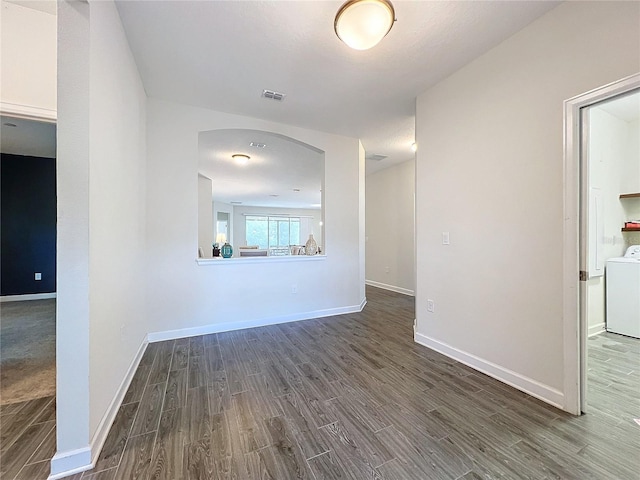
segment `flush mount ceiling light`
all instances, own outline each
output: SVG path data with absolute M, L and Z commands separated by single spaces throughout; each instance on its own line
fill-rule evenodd
M 338 38 L 351 48 L 358 50 L 367 50 L 379 43 L 388 33 L 391 29 L 395 20 L 395 11 L 389 0 L 350 0 L 341 6 L 335 18 L 334 28 Z
M 418 151 L 417 150 L 417 145 L 415 142 L 411 144 L 411 150 L 414 152 Z
M 250 160 L 250 156 L 243 154 L 234 154 L 233 156 L 232 154 L 232 159 L 239 165 L 246 165 L 249 161 Z

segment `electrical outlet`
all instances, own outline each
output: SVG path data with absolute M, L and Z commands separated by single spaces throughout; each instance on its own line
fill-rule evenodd
M 450 245 L 450 236 L 449 232 L 442 232 L 442 244 L 445 245 Z
M 291 293 L 293 294 L 297 294 L 298 289 L 297 284 L 293 284 L 291 287 Z
M 433 313 L 435 310 L 435 305 L 433 300 L 429 299 L 427 301 L 427 311 Z
M 42 273 L 38 272 L 36 273 L 35 274 L 35 280 L 37 281 L 41 281 L 42 279 Z

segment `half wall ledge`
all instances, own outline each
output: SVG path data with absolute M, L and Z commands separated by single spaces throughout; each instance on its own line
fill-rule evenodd
M 311 256 L 303 255 L 293 255 L 291 256 L 254 257 L 234 258 L 224 258 L 220 257 L 212 258 L 202 258 L 196 259 L 196 263 L 200 266 L 221 265 L 242 265 L 259 263 L 260 264 L 265 264 L 287 262 L 307 262 L 324 261 L 328 257 L 325 255 L 315 255 Z

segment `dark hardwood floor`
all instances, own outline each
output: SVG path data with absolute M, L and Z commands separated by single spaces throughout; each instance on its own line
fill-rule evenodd
M 465 479 L 605 479 L 632 480 L 640 478 L 640 427 L 632 419 L 640 417 L 639 385 L 640 365 L 639 341 L 607 335 L 590 340 L 589 413 L 575 418 L 413 342 L 414 298 L 367 287 L 368 306 L 362 313 L 149 344 L 94 469 L 68 478 L 74 480 L 187 479 L 315 479 Z M 51 398 L 34 407 L 28 404 L 2 409 L 2 479 L 46 479 L 42 459 L 52 454 Z M 9 425 L 23 424 L 27 414 L 34 418 L 23 430 Z

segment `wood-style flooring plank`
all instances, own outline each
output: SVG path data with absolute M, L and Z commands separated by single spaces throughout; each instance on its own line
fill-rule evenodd
M 129 403 L 121 406 L 112 425 L 104 445 L 101 451 L 96 464 L 92 472 L 97 472 L 118 466 L 133 424 L 138 407 L 138 403 Z
M 0 465 L 0 476 L 7 478 L 14 478 L 26 463 L 33 453 L 47 437 L 51 430 L 55 428 L 55 421 L 30 425 L 4 453 Z
M 151 365 L 140 365 L 136 371 L 133 377 L 123 400 L 123 404 L 139 402 L 141 399 L 148 381 L 151 370 Z
M 185 413 L 188 424 L 185 431 L 185 443 L 189 444 L 198 442 L 203 439 L 210 437 L 211 433 L 211 418 L 210 414 L 208 388 L 205 386 L 187 390 L 187 404 Z
M 148 381 L 149 384 L 166 383 L 173 356 L 173 350 L 175 341 L 166 341 L 164 342 L 159 342 L 158 349 L 153 363 L 151 367 L 150 375 Z
M 293 394 L 287 394 L 278 398 L 281 408 L 284 413 L 284 417 L 287 421 L 305 457 L 308 459 L 329 451 L 327 443 L 323 438 L 321 434 L 306 413 L 306 409 L 305 405 L 300 404 L 301 398 Z M 326 459 L 319 462 L 324 465 L 324 462 L 330 460 Z
M 92 473 L 85 472 L 82 476 L 82 480 L 119 480 L 116 475 L 117 471 L 117 467 L 106 470 Z
M 175 408 L 177 409 L 164 410 L 161 417 L 154 446 L 154 450 L 149 470 L 149 480 L 182 480 L 183 476 L 183 459 L 184 447 L 188 425 L 185 408 Z
M 214 469 L 214 461 L 211 446 L 211 438 L 209 437 L 184 445 L 184 478 L 187 480 L 196 480 L 213 479 L 217 478 Z
M 186 406 L 186 402 L 188 378 L 188 372 L 186 368 L 179 370 L 173 370 L 169 372 L 168 380 L 165 392 L 163 410 L 171 410 L 177 408 L 181 408 Z
M 204 354 L 199 356 L 189 356 L 188 379 L 188 388 L 190 389 L 198 387 L 202 387 L 207 385 L 208 370 L 207 369 L 207 360 Z
M 247 391 L 238 393 L 232 396 L 232 408 L 235 413 L 241 441 L 242 451 L 247 454 L 255 451 L 270 445 L 265 428 L 263 422 L 264 418 L 256 400 L 252 396 L 251 392 Z
M 156 437 L 156 432 L 151 432 L 142 435 L 130 437 L 128 440 L 116 473 L 116 478 L 120 478 L 130 480 L 147 480 L 152 456 L 153 445 Z
M 316 479 L 317 480 L 360 480 L 360 477 L 356 476 L 355 472 L 350 472 L 342 463 L 335 453 L 331 451 L 315 456 L 312 458 L 308 459 L 308 463 Z
M 55 453 L 57 444 L 56 433 L 55 421 L 50 421 L 54 426 L 44 439 L 37 449 L 33 453 L 33 455 L 27 460 L 27 464 L 38 463 L 43 461 L 47 461 L 51 459 Z
M 14 414 L 2 417 L 2 427 L 0 430 L 0 455 L 4 457 L 4 455 L 8 450 L 20 437 L 23 433 L 53 400 L 53 397 L 42 397 L 28 402 Z
M 286 422 L 282 417 L 273 417 L 265 420 L 265 424 L 274 450 L 274 457 L 282 478 L 301 479 L 309 479 L 313 480 L 313 475 L 310 470 L 305 458 Z
M 148 384 L 141 400 L 139 403 L 138 409 L 131 433 L 131 436 L 137 436 L 157 430 L 162 409 L 163 401 L 167 384 L 166 383 Z
M 171 371 L 179 370 L 184 369 L 188 367 L 189 351 L 189 342 L 176 343 L 174 349 L 170 370 Z
M 197 336 L 195 337 L 190 337 L 189 342 L 189 356 L 200 356 L 204 355 L 204 351 L 205 345 L 202 336 Z
M 220 413 L 231 408 L 231 397 L 225 371 L 217 371 L 209 373 L 208 382 L 208 392 L 210 413 L 215 414 Z
M 50 471 L 50 460 L 45 460 L 37 463 L 33 463 L 25 466 L 20 470 L 18 474 L 15 478 L 15 480 L 45 480 L 49 477 Z

